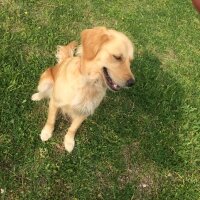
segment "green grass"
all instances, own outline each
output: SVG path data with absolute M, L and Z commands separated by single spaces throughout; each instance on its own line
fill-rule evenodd
M 200 196 L 200 156 L 200 57 L 199 43 L 200 35 L 200 16 L 193 8 L 190 0 L 126 0 L 105 1 L 96 0 L 92 1 L 86 0 L 59 0 L 25 1 L 1 0 L 0 5 L 0 69 L 1 91 L 0 158 L 0 179 L 1 199 L 11 200 L 24 199 L 65 199 L 69 200 L 82 199 L 110 199 L 129 200 L 166 199 L 197 200 Z M 94 26 L 107 26 L 126 33 L 134 42 L 136 49 L 135 61 L 132 66 L 137 82 L 134 88 L 116 93 L 109 92 L 96 113 L 87 120 L 78 131 L 75 149 L 70 155 L 62 147 L 63 137 L 69 124 L 62 116 L 58 118 L 54 137 L 46 143 L 42 143 L 39 138 L 39 134 L 45 122 L 47 113 L 47 101 L 33 102 L 29 99 L 37 87 L 37 82 L 40 74 L 45 68 L 55 63 L 55 54 L 56 45 L 65 43 L 75 39 L 79 41 L 81 30 Z

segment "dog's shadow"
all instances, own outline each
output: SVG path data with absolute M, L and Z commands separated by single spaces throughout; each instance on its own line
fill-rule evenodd
M 107 107 L 110 106 L 110 112 L 115 112 L 114 118 L 109 119 L 113 121 L 113 124 L 109 124 L 121 138 L 131 145 L 132 141 L 138 141 L 140 146 L 141 153 L 143 153 L 145 157 L 152 160 L 158 164 L 167 167 L 175 167 L 184 162 L 183 161 L 177 152 L 178 152 L 180 143 L 178 136 L 179 126 L 181 123 L 181 108 L 184 92 L 179 82 L 170 74 L 162 63 L 153 53 L 145 52 L 143 55 L 137 56 L 133 65 L 136 79 L 136 83 L 134 87 L 128 90 L 125 90 L 115 94 L 109 93 L 108 98 L 104 103 Z M 114 99 L 114 102 L 109 103 L 109 98 Z M 116 101 L 117 107 L 111 108 Z M 134 152 L 134 146 L 132 150 Z

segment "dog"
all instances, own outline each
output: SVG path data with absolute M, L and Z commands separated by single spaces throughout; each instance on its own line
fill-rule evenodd
M 57 113 L 60 110 L 71 118 L 72 122 L 64 138 L 64 146 L 67 151 L 70 152 L 74 149 L 75 143 L 75 134 L 82 123 L 88 116 L 92 115 L 101 102 L 105 95 L 107 89 L 114 91 L 120 90 L 121 88 L 130 87 L 135 84 L 135 79 L 130 67 L 131 61 L 133 60 L 134 50 L 133 44 L 127 36 L 121 32 L 103 27 L 98 27 L 91 29 L 86 29 L 81 32 L 81 44 L 79 47 L 75 41 L 65 46 L 59 46 L 56 56 L 58 61 L 56 65 L 47 69 L 41 75 L 38 86 L 38 92 L 32 95 L 32 101 L 38 101 L 44 98 L 50 98 L 49 105 L 48 117 L 45 125 L 41 132 L 40 137 L 42 141 L 46 141 L 52 137 Z M 75 56 L 75 50 L 77 51 Z

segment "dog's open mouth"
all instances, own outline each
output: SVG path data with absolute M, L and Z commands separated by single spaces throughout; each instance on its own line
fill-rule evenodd
M 106 81 L 106 83 L 109 87 L 110 89 L 114 91 L 118 91 L 121 87 L 115 83 L 114 82 L 110 76 L 106 67 L 103 67 L 103 71 L 104 77 Z

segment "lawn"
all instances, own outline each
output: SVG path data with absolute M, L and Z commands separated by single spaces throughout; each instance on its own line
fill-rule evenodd
M 69 200 L 92 200 L 96 199 L 119 200 L 177 200 L 198 200 L 200 196 L 200 33 L 200 16 L 193 8 L 190 0 L 128 0 L 124 1 L 120 0 L 72 0 L 31 0 L 27 1 L 19 0 L 0 0 L 0 78 L 1 82 L 0 127 L 0 195 L 2 200 L 34 200 L 38 199 Z M 63 139 L 69 123 L 61 114 L 58 118 L 54 137 L 46 143 L 41 142 L 39 135 L 47 116 L 48 101 L 32 102 L 30 97 L 36 90 L 37 82 L 42 71 L 48 66 L 54 65 L 56 61 L 54 56 L 57 45 L 66 43 L 73 40 L 80 40 L 80 33 L 83 29 L 96 26 L 106 26 L 126 33 L 134 43 L 136 48 L 135 57 L 132 68 L 136 78 L 136 84 L 133 88 L 115 93 L 108 91 L 107 96 L 93 116 L 83 123 L 78 132 L 74 151 L 70 154 L 65 151 L 62 146 Z

